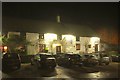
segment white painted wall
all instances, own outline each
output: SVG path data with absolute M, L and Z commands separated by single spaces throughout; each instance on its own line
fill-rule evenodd
M 39 34 L 37 33 L 26 33 L 26 40 L 27 40 L 32 44 L 27 45 L 27 54 L 30 55 L 37 54 L 39 51 Z
M 8 32 L 7 36 L 8 38 L 12 35 L 19 35 L 20 37 L 20 32 Z
M 44 44 L 46 44 L 47 49 L 48 47 L 48 52 L 50 52 L 55 53 L 55 49 L 53 49 L 54 40 L 55 42 L 57 39 L 57 34 L 51 33 L 47 33 L 45 34 L 44 35 Z
M 65 52 L 69 53 L 70 52 L 75 52 L 76 50 L 76 36 L 72 35 L 62 35 L 63 44 L 62 45 L 62 51 Z
M 98 51 L 100 51 L 100 38 L 96 37 L 80 37 L 80 52 L 82 53 L 86 53 L 85 46 L 86 45 L 91 45 L 91 48 L 88 48 L 87 54 L 88 53 L 96 52 L 95 51 L 95 46 L 94 48 L 95 44 L 98 44 Z

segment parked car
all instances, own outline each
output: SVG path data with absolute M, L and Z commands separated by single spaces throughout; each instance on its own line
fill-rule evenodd
M 99 64 L 102 65 L 102 64 L 109 65 L 109 64 L 111 61 L 109 56 L 105 53 L 101 54 L 100 52 Z
M 54 56 L 49 53 L 39 53 L 35 55 L 33 56 L 35 57 L 31 58 L 31 65 L 35 65 L 39 68 L 46 68 L 44 67 L 49 68 L 55 68 L 56 66 L 56 59 L 53 57 Z
M 68 61 L 68 59 L 66 55 L 65 57 L 65 53 L 57 53 L 56 58 L 57 63 L 60 67 L 61 66 L 67 65 Z
M 19 69 L 21 66 L 21 59 L 19 55 L 20 54 L 14 53 L 5 53 L 2 58 L 2 68 L 5 69 Z
M 58 58 L 58 65 L 63 65 L 63 66 L 67 65 L 65 66 L 77 65 L 82 66 L 82 58 L 79 54 L 75 54 L 71 53 L 73 54 L 67 53 L 62 53 Z
M 84 54 L 82 57 L 83 61 L 83 65 L 86 66 L 95 66 L 99 64 L 99 60 L 96 55 L 92 54 Z
M 119 56 L 115 55 L 112 55 L 111 57 L 113 62 L 120 62 L 120 54 Z

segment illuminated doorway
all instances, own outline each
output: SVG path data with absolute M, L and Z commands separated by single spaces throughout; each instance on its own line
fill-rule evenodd
M 61 53 L 61 46 L 56 46 L 56 53 Z

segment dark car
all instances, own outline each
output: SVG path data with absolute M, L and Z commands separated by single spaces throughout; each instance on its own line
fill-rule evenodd
M 99 60 L 96 55 L 90 54 L 86 54 L 82 56 L 83 60 L 83 65 L 86 66 L 95 66 L 99 64 Z
M 59 66 L 66 65 L 67 65 L 68 61 L 68 59 L 66 55 L 65 57 L 65 53 L 57 53 L 56 58 L 57 63 Z
M 102 53 L 104 54 L 100 53 L 99 62 L 100 65 L 105 64 L 105 65 L 109 65 L 109 64 L 111 61 L 110 56 L 109 58 L 108 54 Z
M 68 58 L 70 65 L 77 65 L 82 66 L 83 65 L 83 61 L 82 57 L 78 54 L 69 54 L 65 55 L 69 57 Z
M 55 68 L 56 66 L 56 59 L 53 57 L 54 56 L 49 53 L 39 53 L 35 55 L 33 56 L 35 57 L 31 58 L 31 64 L 34 65 L 35 65 L 39 68 Z
M 19 54 L 15 53 L 5 53 L 2 58 L 2 68 L 5 69 L 19 69 L 21 66 L 21 60 Z
M 115 55 L 112 55 L 111 58 L 112 58 L 112 62 L 120 62 L 120 54 L 119 56 Z
M 62 65 L 64 66 L 67 65 L 65 66 L 77 65 L 82 66 L 82 58 L 79 54 L 75 54 L 71 53 L 73 54 L 67 53 L 63 53 L 65 54 L 60 55 L 58 62 L 58 65 Z

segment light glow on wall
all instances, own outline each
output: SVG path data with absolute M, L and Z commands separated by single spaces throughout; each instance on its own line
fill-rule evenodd
M 53 48 L 55 48 L 57 46 L 61 46 L 61 44 L 53 44 Z
M 98 37 L 92 37 L 91 39 L 91 43 L 94 44 L 99 42 L 100 40 L 100 38 Z
M 57 40 L 57 35 L 52 33 L 47 33 L 45 34 L 44 35 L 44 39 L 48 41 L 49 40 L 50 41 Z

